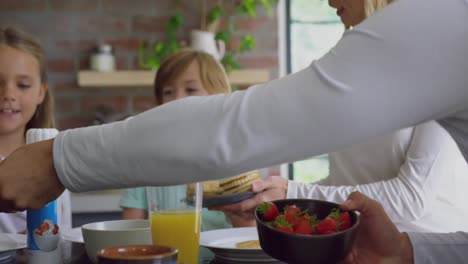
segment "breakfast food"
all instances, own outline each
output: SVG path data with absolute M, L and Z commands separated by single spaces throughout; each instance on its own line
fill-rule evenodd
M 247 240 L 249 241 L 245 241 L 241 242 L 235 244 L 236 248 L 243 249 L 260 249 L 260 245 L 259 240 Z
M 225 179 L 220 181 L 220 186 L 223 190 L 223 194 L 232 194 L 245 192 L 250 190 L 250 187 L 253 182 L 260 179 L 260 175 L 258 171 L 254 170 L 243 174 Z
M 207 182 L 203 182 L 203 196 L 208 197 L 218 195 L 222 193 L 223 191 L 219 183 L 219 181 L 205 181 Z
M 352 224 L 349 212 L 344 212 L 337 208 L 333 209 L 324 219 L 319 220 L 316 215 L 310 215 L 307 210 L 303 211 L 295 205 L 289 205 L 285 207 L 282 213 L 279 213 L 279 211 L 275 204 L 270 202 L 264 202 L 257 209 L 263 221 L 269 226 L 275 229 L 283 232 L 304 235 L 321 235 L 330 234 L 346 230 L 351 227 Z
M 219 195 L 233 194 L 245 192 L 250 190 L 251 183 L 255 181 L 260 179 L 260 175 L 258 171 L 254 170 L 237 176 L 232 177 L 219 181 L 209 181 L 203 182 L 203 197 L 211 197 Z M 187 193 L 188 197 L 192 197 L 195 192 L 195 184 L 189 184 L 187 189 Z
M 203 182 L 203 196 L 206 197 L 210 197 L 222 194 L 223 190 L 220 186 L 218 181 L 205 181 L 207 182 Z M 196 184 L 192 183 L 188 185 L 187 190 L 187 196 L 189 200 L 193 200 L 193 197 L 195 193 Z

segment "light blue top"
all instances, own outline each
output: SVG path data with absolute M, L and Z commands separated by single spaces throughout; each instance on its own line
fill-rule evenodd
M 146 187 L 140 187 L 138 188 L 134 188 L 128 189 L 124 192 L 120 201 L 120 205 L 121 207 L 138 209 L 147 210 L 148 208 Z M 201 230 L 205 231 L 217 229 L 229 228 L 233 226 L 230 223 L 230 222 L 222 212 L 218 211 L 210 211 L 203 207 L 202 214 L 202 221 Z M 172 203 L 177 199 L 168 199 L 170 195 L 179 195 L 178 193 L 170 192 L 159 192 L 157 195 L 156 200 L 161 202 L 160 208 L 174 208 L 177 206 L 174 204 L 167 204 Z M 185 194 L 182 194 L 181 197 L 185 197 Z M 186 192 L 181 188 L 180 191 Z
M 148 204 L 146 187 L 141 187 L 137 188 L 128 189 L 124 192 L 120 201 L 120 206 L 124 208 L 130 208 L 146 210 L 148 209 Z M 185 189 L 181 185 L 181 188 L 172 188 L 168 189 L 159 187 L 160 191 L 154 193 L 156 201 L 159 201 L 158 207 L 162 209 L 167 208 L 176 208 L 184 203 L 175 204 L 175 201 L 186 198 Z M 201 230 L 204 231 L 227 228 L 231 228 L 232 226 L 228 218 L 221 211 L 210 211 L 203 207 L 202 214 Z M 200 247 L 200 263 L 204 263 L 206 259 L 211 259 L 213 255 L 207 248 Z

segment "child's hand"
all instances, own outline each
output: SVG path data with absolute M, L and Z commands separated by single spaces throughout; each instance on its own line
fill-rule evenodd
M 222 211 L 228 216 L 232 216 L 235 221 L 239 220 L 239 223 L 250 223 L 255 220 L 254 215 L 254 211 L 262 202 L 267 201 L 271 201 L 281 199 L 286 199 L 288 180 L 280 176 L 268 176 L 265 180 L 261 180 L 253 182 L 251 188 L 252 191 L 257 192 L 257 194 L 251 198 L 234 204 L 212 207 L 208 209 L 213 210 L 217 210 Z M 238 219 L 242 217 L 242 220 Z

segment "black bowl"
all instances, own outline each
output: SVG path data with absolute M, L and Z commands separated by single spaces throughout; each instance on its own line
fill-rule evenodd
M 333 234 L 321 235 L 303 235 L 291 234 L 279 231 L 265 224 L 261 219 L 258 210 L 255 210 L 255 215 L 260 244 L 262 249 L 269 255 L 274 258 L 288 263 L 301 264 L 311 263 L 320 264 L 336 263 L 344 259 L 351 249 L 352 244 L 355 238 L 357 229 L 359 222 L 359 216 L 354 212 L 350 212 L 352 226 L 348 229 Z M 330 213 L 333 208 L 339 208 L 339 204 L 325 201 L 308 199 L 287 199 L 274 201 L 273 202 L 281 212 L 286 205 L 296 205 L 302 210 L 308 209 L 309 214 L 316 214 L 319 219 L 323 219 Z

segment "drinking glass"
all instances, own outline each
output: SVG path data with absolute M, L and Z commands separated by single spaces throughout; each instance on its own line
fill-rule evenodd
M 170 246 L 178 249 L 178 264 L 197 264 L 199 256 L 199 242 L 201 223 L 201 216 L 203 187 L 203 183 L 195 183 L 183 185 L 158 187 L 147 187 L 148 209 L 148 213 L 151 224 L 152 239 L 154 245 Z

